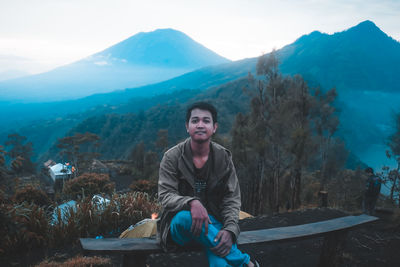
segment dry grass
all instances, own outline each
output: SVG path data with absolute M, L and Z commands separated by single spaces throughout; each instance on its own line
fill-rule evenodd
M 51 248 L 64 247 L 77 242 L 80 237 L 113 236 L 117 236 L 124 230 L 131 225 L 145 218 L 150 218 L 152 213 L 158 212 L 159 208 L 156 202 L 145 193 L 136 192 L 119 195 L 115 193 L 108 204 L 102 203 L 93 203 L 89 197 L 78 202 L 76 209 L 71 208 L 67 210 L 64 218 L 62 218 L 61 211 L 57 209 L 58 219 L 56 223 L 51 223 L 52 219 L 52 213 L 46 209 L 37 205 L 24 203 L 20 204 L 10 204 L 0 203 L 0 234 L 2 238 L 0 240 L 0 259 L 6 259 L 11 255 L 16 255 L 21 251 L 27 251 L 39 248 Z
M 34 266 L 37 267 L 112 267 L 112 263 L 110 259 L 96 256 L 92 257 L 86 257 L 78 256 L 63 262 L 50 261 L 46 260 Z

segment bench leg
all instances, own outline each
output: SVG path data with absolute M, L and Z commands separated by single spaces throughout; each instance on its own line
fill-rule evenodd
M 147 255 L 145 254 L 124 254 L 123 257 L 123 267 L 146 267 L 146 263 Z
M 341 232 L 330 233 L 325 236 L 321 254 L 319 262 L 318 267 L 337 267 L 341 265 L 342 259 L 342 254 L 344 247 L 346 241 L 347 231 L 339 231 Z

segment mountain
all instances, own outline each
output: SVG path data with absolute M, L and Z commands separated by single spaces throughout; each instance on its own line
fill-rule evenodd
M 298 39 L 293 43 L 283 48 L 279 53 L 281 56 L 281 69 L 284 73 L 291 74 L 299 73 L 308 80 L 316 81 L 325 88 L 336 87 L 342 90 L 358 90 L 363 91 L 368 90 L 384 92 L 400 92 L 400 70 L 399 66 L 400 62 L 400 43 L 387 35 L 382 31 L 371 21 L 365 21 L 347 30 L 331 35 L 325 34 L 315 31 Z
M 172 29 L 162 29 L 146 33 L 139 33 L 113 46 L 93 55 L 71 64 L 57 68 L 45 73 L 0 82 L 0 101 L 15 102 L 36 102 L 75 99 L 98 93 L 110 92 L 115 90 L 155 83 L 175 77 L 202 67 L 231 62 L 227 59 L 222 57 L 193 40 L 183 33 Z
M 0 122 L 3 132 L 7 132 L 30 124 L 35 121 L 43 119 L 49 120 L 64 117 L 69 114 L 84 113 L 97 107 L 101 113 L 105 110 L 97 106 L 114 106 L 126 103 L 133 99 L 144 97 L 150 97 L 163 94 L 168 94 L 172 92 L 187 89 L 193 89 L 204 90 L 208 88 L 228 82 L 247 75 L 248 72 L 254 72 L 255 68 L 255 59 L 253 58 L 201 68 L 169 80 L 149 85 L 110 92 L 92 95 L 81 99 L 38 103 L 28 103 L 0 102 L 0 113 L 4 115 L 0 117 Z
M 336 87 L 338 94 L 337 106 L 340 110 L 341 126 L 338 133 L 346 142 L 349 149 L 355 153 L 365 162 L 379 171 L 383 164 L 388 165 L 394 164 L 385 155 L 387 136 L 392 132 L 393 114 L 400 111 L 400 43 L 389 36 L 372 22 L 367 20 L 344 31 L 330 35 L 315 31 L 298 39 L 293 43 L 278 51 L 282 63 L 279 68 L 286 74 L 300 74 L 310 83 L 315 86 L 321 86 L 326 89 Z
M 400 93 L 399 87 L 400 71 L 398 58 L 400 51 L 399 43 L 388 36 L 371 22 L 365 21 L 345 31 L 330 35 L 316 32 L 301 37 L 293 43 L 277 51 L 281 63 L 280 68 L 284 74 L 301 74 L 313 86 L 321 85 L 325 89 L 335 86 L 339 94 L 337 104 L 340 114 L 341 125 L 338 134 L 345 139 L 346 145 L 362 159 L 375 168 L 381 165 L 385 158 L 385 139 L 390 132 L 392 111 L 400 111 Z M 55 131 L 61 137 L 70 131 L 87 130 L 102 132 L 103 123 L 110 119 L 113 123 L 111 139 L 103 142 L 114 145 L 114 139 L 125 134 L 128 127 L 124 122 L 124 117 L 117 118 L 121 113 L 131 117 L 140 110 L 146 111 L 160 103 L 162 108 L 167 103 L 180 103 L 179 112 L 183 110 L 186 103 L 198 97 L 199 91 L 210 92 L 222 86 L 228 91 L 231 85 L 230 81 L 246 76 L 249 71 L 254 73 L 257 57 L 203 68 L 163 82 L 146 86 L 90 96 L 83 99 L 65 102 L 48 103 L 47 118 L 60 111 L 59 118 L 46 121 L 37 121 L 29 125 L 51 125 L 42 131 L 36 126 L 34 133 L 27 125 L 21 133 L 32 138 L 33 144 L 44 152 L 50 142 L 56 140 Z M 227 98 L 217 106 L 221 109 L 230 108 L 231 115 L 246 108 L 247 101 L 240 101 L 243 107 L 236 104 L 235 99 L 242 96 L 217 93 L 209 99 Z M 117 147 L 129 148 L 135 141 L 128 138 L 131 142 L 127 145 L 109 146 L 111 155 L 125 155 L 125 150 L 118 154 Z M 152 135 L 145 132 L 136 132 L 145 139 Z M 173 92 L 185 89 L 190 89 L 186 94 Z M 229 130 L 229 120 L 221 129 Z M 162 112 L 153 112 L 155 116 L 162 116 Z M 13 112 L 4 117 L 12 118 Z M 37 105 L 35 110 L 40 110 L 41 105 Z M 66 113 L 77 113 L 67 117 Z M 182 97 L 176 100 L 177 95 L 182 94 Z M 40 136 L 51 136 L 51 138 L 44 138 Z M 152 118 L 149 123 L 157 120 Z M 28 114 L 36 113 L 27 111 Z M 169 98 L 175 99 L 169 102 Z

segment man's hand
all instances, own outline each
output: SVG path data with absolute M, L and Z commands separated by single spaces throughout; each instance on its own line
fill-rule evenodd
M 205 226 L 205 235 L 209 234 L 208 233 L 208 224 L 212 222 L 211 221 L 206 210 L 199 200 L 191 200 L 193 201 L 189 202 L 192 220 L 191 231 L 192 232 L 194 236 L 200 236 L 202 228 L 203 222 Z
M 219 239 L 219 243 L 214 247 L 210 249 L 213 253 L 217 255 L 217 256 L 224 257 L 229 254 L 230 251 L 232 247 L 233 242 L 232 238 L 232 234 L 228 231 L 226 230 L 222 230 L 220 231 L 219 231 L 214 241 L 215 242 L 217 242 Z

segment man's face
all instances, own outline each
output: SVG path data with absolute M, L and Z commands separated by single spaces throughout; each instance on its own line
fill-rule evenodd
M 196 142 L 201 143 L 208 141 L 215 132 L 217 128 L 217 123 L 213 123 L 212 115 L 209 111 L 205 110 L 197 109 L 193 109 L 191 112 L 191 116 L 188 123 L 186 123 L 186 128 L 192 140 Z

